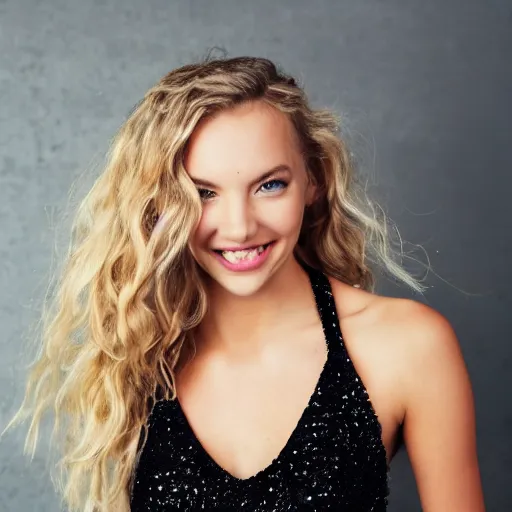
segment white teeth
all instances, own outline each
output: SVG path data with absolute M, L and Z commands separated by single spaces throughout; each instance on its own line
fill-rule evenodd
M 233 251 L 222 251 L 222 256 L 228 261 L 232 263 L 236 263 L 242 260 L 253 260 L 256 256 L 260 254 L 264 251 L 265 247 L 262 245 L 254 249 L 249 250 Z

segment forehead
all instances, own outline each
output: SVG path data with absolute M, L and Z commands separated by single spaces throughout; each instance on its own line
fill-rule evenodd
M 223 111 L 204 121 L 196 128 L 190 140 L 185 162 L 186 170 L 193 178 L 218 178 L 235 173 L 244 176 L 252 177 L 254 173 L 261 173 L 279 164 L 287 164 L 291 167 L 297 166 L 302 159 L 299 148 L 298 138 L 292 123 L 287 116 L 275 108 L 262 102 L 251 102 Z

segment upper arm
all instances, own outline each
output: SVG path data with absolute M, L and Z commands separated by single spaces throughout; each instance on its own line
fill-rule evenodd
M 484 506 L 477 458 L 474 403 L 470 381 L 455 333 L 447 320 L 433 309 L 415 302 L 408 301 L 405 319 L 404 339 L 409 353 L 404 390 L 404 440 L 415 477 L 423 510 L 427 512 L 483 512 Z

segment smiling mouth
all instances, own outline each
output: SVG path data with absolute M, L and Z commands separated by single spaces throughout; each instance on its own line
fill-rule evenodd
M 230 262 L 235 263 L 239 261 L 255 258 L 267 249 L 273 242 L 270 242 L 265 244 L 258 246 L 241 250 L 231 250 L 213 249 L 214 252 L 220 255 Z

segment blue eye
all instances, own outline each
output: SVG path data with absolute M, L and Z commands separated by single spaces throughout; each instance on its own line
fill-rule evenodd
M 261 187 L 261 189 L 267 192 L 272 192 L 276 191 L 281 190 L 287 187 L 287 183 L 282 180 L 275 179 L 265 182 Z

